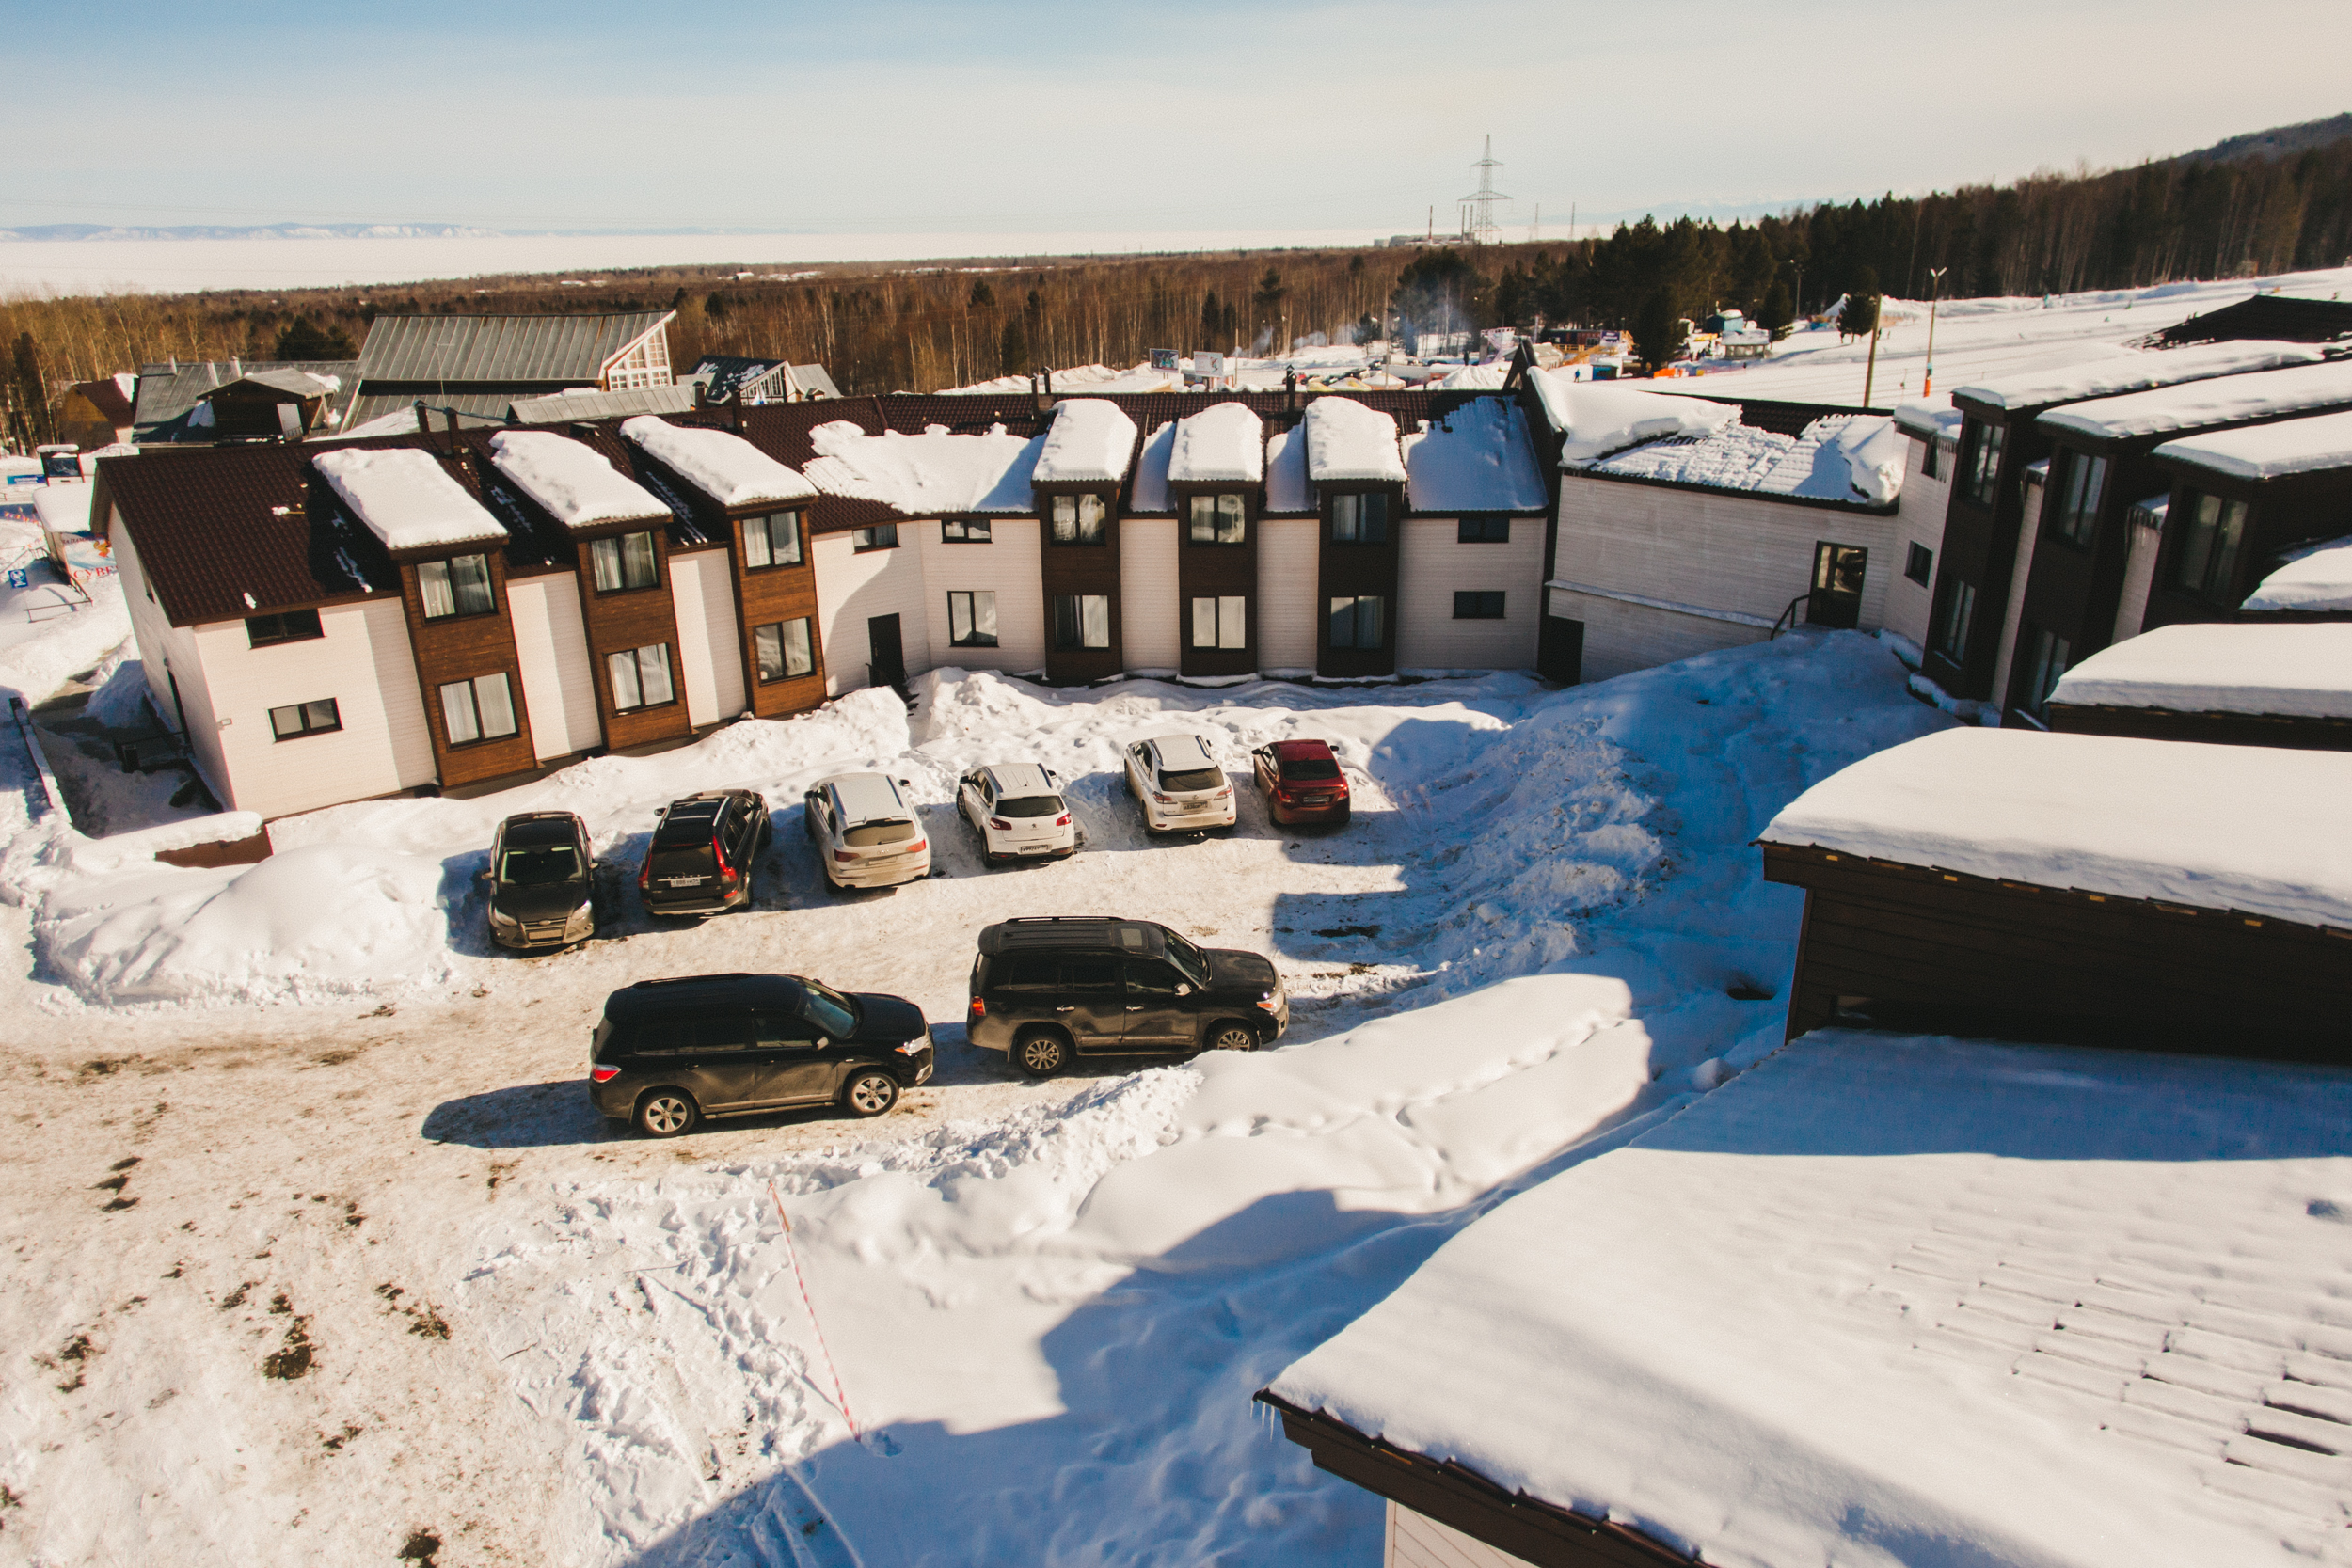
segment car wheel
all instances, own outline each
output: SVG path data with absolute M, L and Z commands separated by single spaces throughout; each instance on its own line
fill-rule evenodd
M 1069 1058 L 1069 1042 L 1059 1032 L 1048 1029 L 1039 1029 L 1025 1033 L 1016 1039 L 1012 1053 L 1015 1064 L 1027 1075 L 1041 1079 L 1052 1076 L 1063 1069 Z
M 856 1070 L 850 1075 L 842 1091 L 841 1103 L 850 1116 L 862 1118 L 877 1117 L 891 1111 L 899 1097 L 899 1085 L 895 1077 L 883 1069 L 868 1068 Z
M 1235 1022 L 1227 1022 L 1215 1026 L 1210 1033 L 1206 1049 L 1223 1051 L 1253 1051 L 1259 1042 L 1256 1031 L 1246 1023 Z
M 663 1138 L 679 1136 L 691 1131 L 700 1119 L 699 1109 L 690 1095 L 674 1088 L 657 1088 L 640 1098 L 633 1119 L 640 1132 L 648 1136 Z

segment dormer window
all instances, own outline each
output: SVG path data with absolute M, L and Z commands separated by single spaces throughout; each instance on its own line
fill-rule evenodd
M 1246 518 L 1245 497 L 1239 494 L 1192 495 L 1188 502 L 1189 539 L 1192 544 L 1238 546 L 1246 543 Z
M 1361 493 L 1332 496 L 1331 539 L 1338 544 L 1386 545 L 1389 535 L 1390 496 L 1385 492 Z
M 1057 544 L 1099 545 L 1104 544 L 1106 509 L 1102 497 L 1087 494 L 1075 496 L 1057 496 L 1052 499 L 1052 539 Z
M 743 560 L 747 571 L 775 566 L 792 566 L 803 563 L 800 512 L 787 511 L 745 519 L 742 524 Z
M 423 618 L 428 621 L 488 613 L 496 609 L 487 556 L 477 554 L 419 563 L 417 574 Z

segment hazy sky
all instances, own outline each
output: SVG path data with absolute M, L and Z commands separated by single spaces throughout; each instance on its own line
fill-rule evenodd
M 570 0 L 95 4 L 0 0 L 0 144 L 9 148 L 0 223 L 464 222 L 502 229 L 723 226 L 829 232 L 1360 228 L 1367 236 L 1449 223 L 1489 132 L 1515 224 L 1641 213 L 1739 209 L 2013 178 L 2041 166 L 2127 163 L 2347 108 L 2352 5 L 2280 0 L 1891 4 L 1741 3 L 1173 4 L 654 5 Z

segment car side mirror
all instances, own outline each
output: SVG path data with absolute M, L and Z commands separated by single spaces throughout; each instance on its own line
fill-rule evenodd
M 1180 983 L 1175 990 L 1175 994 L 1180 997 L 1184 997 L 1191 995 L 1194 989 L 1187 983 Z
M 491 883 L 494 879 L 494 874 L 490 869 L 485 868 L 475 873 L 475 879 L 485 883 Z

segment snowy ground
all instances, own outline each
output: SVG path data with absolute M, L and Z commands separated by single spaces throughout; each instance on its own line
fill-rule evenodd
M 1247 1399 L 1272 1372 L 1352 1319 L 1483 1208 L 1679 1103 L 1778 1042 L 1799 895 L 1759 884 L 1750 838 L 1782 803 L 1849 760 L 1949 722 L 1903 694 L 1904 669 L 1871 639 L 1807 634 L 1554 695 L 1519 677 L 1345 689 L 1266 683 L 1208 692 L 1141 681 L 1075 695 L 980 674 L 937 679 L 911 721 L 872 695 L 789 724 L 739 724 L 686 752 L 601 762 L 495 800 L 362 804 L 284 825 L 281 855 L 248 872 L 78 872 L 70 854 L 2 915 L 22 957 L 0 987 L 17 1139 L 1 1204 L 17 1253 L 0 1305 L 13 1370 L 0 1410 L 0 1562 L 390 1560 L 412 1543 L 453 1563 L 1363 1562 L 1378 1550 L 1379 1509 L 1260 1428 Z M 856 1128 L 811 1112 L 719 1125 L 678 1145 L 637 1141 L 591 1114 L 580 1087 L 587 1028 L 607 990 L 647 974 L 783 967 L 914 996 L 936 1021 L 942 1074 L 884 1122 Z M 1152 916 L 1276 957 L 1298 999 L 1286 1049 L 1168 1068 L 1116 1061 L 1032 1085 L 967 1047 L 957 1025 L 977 927 L 1010 913 L 1099 910 Z M 509 809 L 561 802 L 588 815 L 601 852 L 630 864 L 654 806 L 683 787 L 739 783 L 768 790 L 781 827 L 756 912 L 658 931 L 637 919 L 561 958 L 487 954 L 469 881 L 490 822 Z M 1343 832 L 1273 832 L 1250 801 L 1233 837 L 1146 847 L 1117 790 L 1116 743 L 1179 725 L 1209 736 L 1233 764 L 1263 738 L 1328 736 L 1359 780 L 1359 814 Z M 805 778 L 870 761 L 914 782 L 949 875 L 890 894 L 825 898 L 792 811 Z M 949 785 L 968 760 L 1026 755 L 1069 772 L 1093 847 L 1065 865 L 985 874 L 945 814 Z M 781 1200 L 840 1381 L 826 1368 L 775 1220 Z

